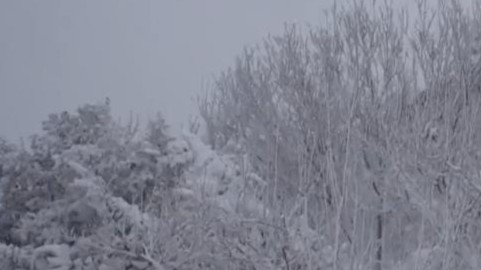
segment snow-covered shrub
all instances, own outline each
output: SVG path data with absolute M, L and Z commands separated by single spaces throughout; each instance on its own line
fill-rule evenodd
M 30 261 L 31 252 L 24 250 L 12 245 L 6 245 L 0 242 L 0 269 L 10 270 L 19 269 L 30 269 L 31 263 L 30 265 L 31 259 Z
M 163 153 L 166 149 L 168 142 L 172 139 L 168 132 L 169 128 L 165 121 L 161 115 L 162 114 L 157 114 L 156 118 L 148 122 L 146 129 L 146 133 L 145 140 L 154 146 L 157 151 Z
M 43 122 L 43 129 L 46 134 L 45 140 L 50 141 L 52 150 L 53 152 L 70 148 L 73 145 L 79 145 L 94 144 L 100 140 L 111 131 L 113 122 L 110 113 L 110 108 L 108 104 L 102 104 L 92 105 L 88 104 L 77 109 L 77 114 L 71 114 L 68 112 L 64 112 L 60 114 L 51 114 L 48 120 Z
M 64 191 L 61 183 L 56 179 L 55 175 L 49 172 L 45 172 L 33 167 L 27 165 L 26 167 L 14 171 L 9 176 L 5 184 L 4 189 L 3 203 L 7 209 L 14 209 L 21 212 L 30 211 L 35 212 L 44 207 L 52 201 L 61 197 Z

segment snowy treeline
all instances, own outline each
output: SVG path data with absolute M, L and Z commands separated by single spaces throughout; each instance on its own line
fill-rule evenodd
M 167 135 L 167 127 L 161 118 L 151 122 L 145 135 L 139 135 L 136 125 L 120 126 L 112 120 L 109 105 L 84 105 L 75 113 L 52 114 L 43 124 L 43 134 L 32 137 L 30 147 L 19 147 L 0 141 L 1 157 L 2 207 L 0 211 L 0 269 L 208 269 L 214 267 L 218 269 L 246 267 L 253 262 L 260 269 L 270 268 L 272 263 L 254 255 L 249 246 L 259 246 L 263 240 L 254 235 L 261 233 L 262 215 L 267 210 L 254 194 L 263 181 L 248 170 L 249 165 L 234 155 L 216 153 L 195 135 L 187 133 L 177 138 Z
M 191 131 L 179 136 L 171 136 L 162 118 L 151 121 L 143 132 L 134 122 L 122 125 L 113 120 L 108 104 L 84 105 L 75 112 L 52 114 L 43 124 L 43 131 L 20 147 L 0 139 L 1 206 L 0 211 L 0 269 L 132 269 L 136 270 L 227 269 L 341 270 L 476 269 L 481 269 L 481 151 L 480 72 L 481 4 L 475 4 L 466 10 L 456 1 L 441 1 L 436 10 L 430 10 L 424 1 L 418 1 L 418 16 L 410 22 L 405 13 L 395 11 L 389 5 L 354 1 L 349 7 L 334 7 L 325 26 L 304 31 L 290 24 L 282 36 L 269 37 L 260 47 L 245 50 L 234 66 L 219 76 L 210 94 L 199 100 L 202 128 L 192 122 Z

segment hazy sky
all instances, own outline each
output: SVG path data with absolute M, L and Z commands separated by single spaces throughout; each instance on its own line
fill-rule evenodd
M 16 142 L 19 136 L 27 136 L 40 130 L 40 124 L 50 113 L 74 109 L 83 103 L 103 101 L 107 96 L 111 98 L 114 114 L 126 121 L 131 111 L 144 119 L 160 110 L 172 125 L 186 122 L 195 104 L 192 97 L 199 93 L 203 81 L 207 81 L 234 62 L 234 58 L 242 49 L 244 45 L 255 44 L 268 34 L 282 32 L 284 21 L 293 21 L 304 23 L 322 21 L 323 8 L 328 7 L 331 1 L 301 0 L 186 0 L 126 1 L 117 0 L 65 1 L 31 1 L 1 0 L 0 5 L 0 134 Z
M 25 137 L 40 130 L 42 120 L 46 119 L 49 113 L 75 109 L 82 104 L 103 101 L 107 96 L 111 99 L 114 115 L 126 121 L 131 112 L 144 120 L 160 111 L 173 127 L 185 123 L 194 110 L 195 103 L 193 97 L 200 93 L 202 83 L 210 80 L 221 71 L 234 63 L 235 57 L 245 45 L 254 45 L 269 33 L 281 33 L 284 21 L 305 24 L 317 24 L 323 21 L 324 9 L 330 7 L 333 0 L 144 0 L 84 0 L 80 1 L 50 0 L 36 1 L 0 0 L 0 134 L 15 142 L 21 136 Z

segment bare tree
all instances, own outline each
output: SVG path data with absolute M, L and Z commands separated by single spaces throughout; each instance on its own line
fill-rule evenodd
M 469 213 L 478 207 L 477 161 L 479 154 L 474 150 L 479 143 L 479 43 L 479 4 L 473 5 L 473 14 L 468 14 L 459 1 L 440 1 L 435 10 L 429 8 L 425 0 L 417 3 L 418 15 L 411 26 L 405 11 L 396 12 L 390 3 L 354 1 L 347 7 L 334 7 L 326 24 L 305 33 L 296 26 L 288 25 L 283 35 L 266 39 L 263 46 L 246 50 L 238 59 L 236 66 L 218 78 L 212 97 L 201 100 L 200 109 L 212 139 L 211 144 L 220 150 L 229 141 L 240 144 L 257 172 L 269 182 L 265 192 L 269 202 L 272 221 L 284 223 L 288 230 L 299 229 L 304 236 L 311 235 L 300 255 L 314 265 L 312 245 L 317 239 L 333 247 L 333 269 L 344 269 L 343 260 L 350 258 L 350 268 L 357 265 L 372 266 L 374 270 L 388 268 L 408 257 L 417 260 L 417 268 L 429 267 L 417 256 L 424 251 L 443 250 L 443 256 L 436 259 L 445 270 L 469 265 L 475 269 L 473 260 L 461 255 L 460 250 L 474 250 L 471 241 L 479 229 Z

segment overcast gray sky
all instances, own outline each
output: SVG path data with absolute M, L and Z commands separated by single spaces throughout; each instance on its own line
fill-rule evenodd
M 73 1 L 57 0 L 33 1 L 1 0 L 0 5 L 0 134 L 13 141 L 39 131 L 42 120 L 46 119 L 49 113 L 75 109 L 82 104 L 102 101 L 108 96 L 111 100 L 115 116 L 126 120 L 131 112 L 145 119 L 160 110 L 173 127 L 185 122 L 194 111 L 195 102 L 191 99 L 201 91 L 203 81 L 207 81 L 234 62 L 235 57 L 245 45 L 254 45 L 269 33 L 281 33 L 284 21 L 316 24 L 323 20 L 323 10 L 332 4 L 332 0 L 157 0 L 153 1 L 91 0 Z
M 203 81 L 207 81 L 231 64 L 244 45 L 254 44 L 270 33 L 282 32 L 284 21 L 311 22 L 322 19 L 322 10 L 329 1 L 302 0 L 178 0 L 132 1 L 107 0 L 73 1 L 31 1 L 1 0 L 0 5 L 0 134 L 16 142 L 19 136 L 27 136 L 40 130 L 40 122 L 48 117 L 49 113 L 74 109 L 83 103 L 102 101 L 108 96 L 111 100 L 115 115 L 126 120 L 131 112 L 145 119 L 160 110 L 173 126 L 186 122 L 195 105 L 192 99 L 200 90 Z

